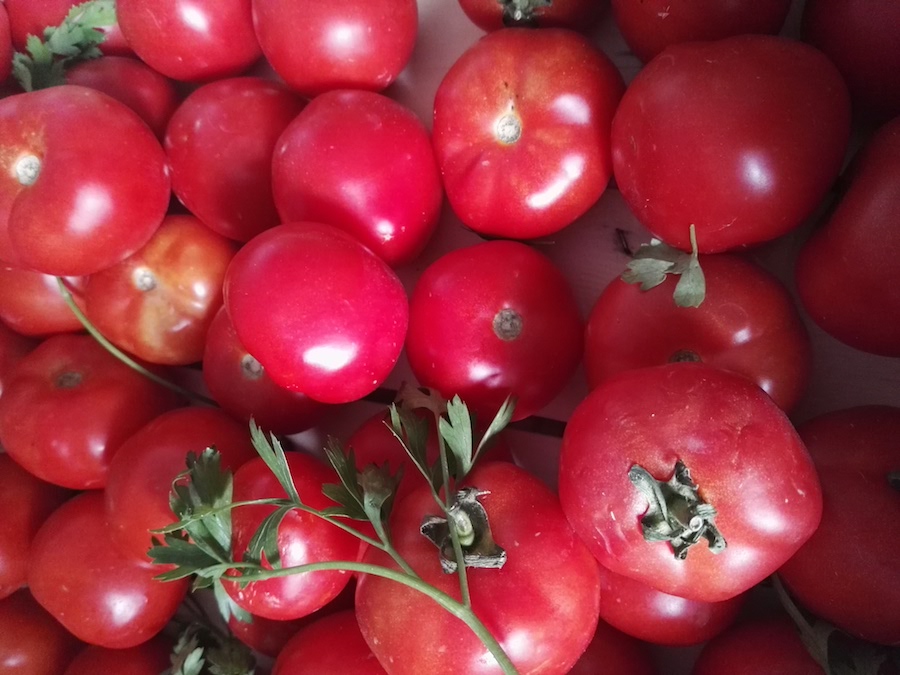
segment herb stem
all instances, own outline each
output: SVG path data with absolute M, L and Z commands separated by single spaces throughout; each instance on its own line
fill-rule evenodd
M 444 499 L 440 504 L 447 518 L 449 531 L 456 561 L 462 602 L 465 607 L 471 608 L 471 601 L 464 556 L 455 519 L 451 515 L 451 508 L 456 495 L 455 486 L 451 487 L 447 449 L 447 444 L 440 432 L 440 416 L 436 415 L 435 424 L 438 431 L 439 452 L 444 490 Z

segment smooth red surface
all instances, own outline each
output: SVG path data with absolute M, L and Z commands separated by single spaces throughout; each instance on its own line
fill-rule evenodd
M 21 268 L 0 264 L 0 319 L 8 326 L 20 334 L 38 337 L 43 337 L 58 333 L 82 331 L 83 326 L 61 296 L 57 277 Z M 84 281 L 84 277 L 69 277 L 65 279 L 77 304 L 83 309 L 81 291 Z
M 0 394 L 1 396 L 9 376 L 18 361 L 37 346 L 39 341 L 17 333 L 0 320 Z
M 60 675 L 82 644 L 37 603 L 27 590 L 22 590 L 0 601 L 0 675 Z
M 613 628 L 601 620 L 598 624 L 595 634 L 587 648 L 568 675 L 595 675 L 606 672 L 633 675 L 655 675 L 659 672 L 654 663 L 647 645 Z
M 380 664 L 363 638 L 353 610 L 345 610 L 320 619 L 299 631 L 285 646 L 275 663 L 272 675 L 387 675 L 387 671 Z
M 96 646 L 89 646 L 83 649 L 71 662 L 63 675 L 159 675 L 171 666 L 170 654 L 173 646 L 170 640 L 158 637 L 140 645 L 125 649 L 112 649 Z

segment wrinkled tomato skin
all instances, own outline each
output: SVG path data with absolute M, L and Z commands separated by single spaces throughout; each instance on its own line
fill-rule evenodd
M 60 291 L 57 277 L 26 269 L 0 264 L 0 320 L 20 334 L 37 337 L 43 337 L 59 333 L 76 332 L 83 330 L 82 324 L 66 303 Z M 65 279 L 77 305 L 83 310 L 84 304 L 81 294 L 85 277 L 70 277 Z
M 350 88 L 381 91 L 394 81 L 411 57 L 418 30 L 418 8 L 416 0 L 349 0 L 339 4 L 310 0 L 252 0 L 252 6 L 255 31 L 265 57 L 279 76 L 290 86 L 305 96 L 311 97 L 329 90 Z
M 624 88 L 623 79 L 611 61 L 581 34 L 561 29 L 505 29 L 489 33 L 464 53 L 449 69 L 437 89 L 434 104 L 433 143 L 450 205 L 463 223 L 482 235 L 518 239 L 532 239 L 557 232 L 586 212 L 605 190 L 612 174 L 609 138 L 611 121 Z M 520 136 L 502 140 L 513 117 L 520 122 Z
M 464 483 L 489 492 L 480 499 L 489 520 L 494 541 L 507 551 L 508 559 L 501 569 L 468 569 L 467 575 L 473 610 L 499 642 L 520 672 L 539 672 L 549 675 L 568 673 L 590 641 L 597 625 L 599 604 L 599 578 L 596 562 L 568 526 L 555 495 L 536 478 L 510 463 L 494 462 L 475 467 Z M 364 575 L 357 584 L 356 609 L 359 625 L 369 646 L 392 675 L 432 674 L 441 675 L 501 673 L 496 661 L 485 657 L 485 647 L 469 629 L 425 595 L 386 579 Z M 394 546 L 423 580 L 457 599 L 460 594 L 457 575 L 442 572 L 437 548 L 419 532 L 423 517 L 435 513 L 437 508 L 429 488 L 423 487 L 410 494 L 393 513 L 391 524 Z M 397 569 L 396 564 L 380 551 L 369 548 L 363 561 Z
M 900 254 L 900 231 L 897 227 L 897 215 L 900 211 L 900 117 L 880 128 L 856 158 L 848 174 L 848 187 L 823 225 L 815 231 L 798 254 L 794 271 L 800 301 L 811 318 L 830 335 L 855 349 L 886 356 L 900 356 L 900 295 L 896 292 L 900 279 L 900 272 L 895 262 Z
M 27 590 L 23 589 L 9 597 L 0 600 L 0 672 L 4 675 L 60 675 L 82 644 L 35 601 Z
M 100 491 L 88 491 L 80 494 L 57 509 L 44 523 L 33 542 L 28 575 L 29 586 L 36 600 L 74 635 L 89 644 L 117 649 L 134 647 L 156 636 L 171 619 L 184 597 L 188 586 L 187 579 L 163 583 L 154 578 L 160 570 L 141 559 L 124 555 L 111 542 L 105 518 L 103 495 Z
M 158 675 L 171 666 L 170 654 L 173 646 L 170 640 L 158 637 L 140 645 L 125 649 L 112 649 L 96 646 L 87 646 L 72 660 L 63 675 L 99 675 L 103 674 L 128 675 Z
M 563 28 L 587 32 L 596 24 L 608 4 L 607 0 L 554 0 L 552 3 L 534 9 L 530 25 L 545 28 Z M 460 6 L 470 20 L 482 30 L 490 32 L 506 27 L 503 5 L 495 0 L 458 0 Z
M 809 336 L 792 297 L 776 278 L 748 260 L 729 254 L 702 256 L 701 263 L 706 281 L 706 296 L 699 307 L 677 307 L 672 297 L 678 279 L 670 274 L 660 286 L 645 291 L 618 278 L 610 282 L 597 299 L 587 321 L 584 363 L 589 386 L 594 387 L 621 371 L 681 360 L 696 360 L 746 376 L 767 392 L 783 410 L 790 411 L 805 393 L 812 365 L 812 354 Z
M 361 634 L 355 614 L 352 610 L 344 610 L 319 619 L 300 630 L 285 646 L 275 663 L 272 675 L 388 675 L 386 671 L 377 660 Z
M 179 399 L 175 394 L 148 379 L 115 358 L 90 336 L 65 334 L 49 338 L 21 360 L 11 374 L 0 402 L 0 443 L 19 464 L 42 480 L 73 489 L 101 489 L 106 483 L 112 457 L 127 438 L 151 419 L 175 406 Z
M 304 106 L 304 101 L 284 86 L 258 77 L 236 77 L 211 82 L 196 89 L 180 104 L 169 122 L 164 143 L 171 167 L 173 192 L 189 210 L 213 230 L 229 238 L 242 242 L 281 222 L 272 196 L 272 156 L 278 138 Z
M 56 276 L 83 276 L 111 266 L 143 246 L 157 229 L 169 205 L 170 185 L 165 155 L 160 144 L 144 121 L 124 104 L 95 89 L 73 85 L 64 85 L 17 95 L 0 100 L 0 164 L 3 178 L 0 182 L 0 260 Z M 32 185 L 24 186 L 16 176 L 16 164 L 26 155 L 40 159 L 40 171 Z
M 262 365 L 276 384 L 326 403 L 344 403 L 359 399 L 375 390 L 389 376 L 402 350 L 408 322 L 408 302 L 405 289 L 395 273 L 371 251 L 342 230 L 328 225 L 307 222 L 284 224 L 265 231 L 243 246 L 229 266 L 224 285 L 225 303 L 239 340 Z
M 393 267 L 410 263 L 421 253 L 437 227 L 443 196 L 441 182 L 428 131 L 412 111 L 382 94 L 367 91 L 339 90 L 320 94 L 289 124 L 277 142 L 273 158 L 272 175 L 275 202 L 283 222 L 307 220 L 332 224 L 349 232 Z
M 604 567 L 669 594 L 705 602 L 725 601 L 749 589 L 779 568 L 808 539 L 819 523 L 822 507 L 821 489 L 810 456 L 785 414 L 762 390 L 744 377 L 698 363 L 677 363 L 623 372 L 592 391 L 574 410 L 563 435 L 559 474 L 559 496 L 569 521 Z M 677 559 L 669 542 L 644 540 L 641 521 L 649 509 L 648 499 L 629 480 L 629 471 L 637 464 L 658 481 L 670 480 L 678 459 L 684 463 L 701 499 L 716 508 L 715 524 L 728 545 L 715 555 L 702 539 L 688 550 L 683 560 Z
M 627 635 L 610 626 L 601 620 L 589 645 L 568 675 L 596 675 L 600 673 L 619 673 L 631 675 L 661 675 L 655 665 L 646 644 Z
M 731 0 L 725 3 L 718 0 L 697 0 L 673 3 L 669 0 L 612 0 L 612 9 L 616 24 L 633 53 L 646 63 L 668 46 L 685 42 L 717 40 L 732 36 L 751 33 L 776 34 L 781 30 L 791 5 L 791 0 Z
M 689 227 L 695 225 L 699 252 L 714 253 L 771 240 L 795 228 L 814 211 L 839 173 L 849 139 L 851 115 L 849 93 L 838 71 L 822 53 L 802 43 L 773 35 L 743 35 L 710 42 L 687 43 L 669 47 L 644 67 L 630 83 L 612 123 L 612 152 L 616 183 L 633 213 L 655 236 L 683 250 L 690 250 Z
M 5 5 L 10 18 L 12 41 L 17 51 L 25 52 L 28 34 L 43 37 L 45 28 L 49 26 L 58 26 L 73 6 L 81 4 L 81 0 L 5 0 Z M 101 30 L 106 35 L 100 46 L 102 53 L 110 55 L 127 55 L 132 53 L 117 22 L 111 26 Z
M 887 478 L 900 469 L 897 441 L 900 436 L 900 408 L 884 406 L 865 406 L 829 412 L 803 423 L 798 430 L 808 447 L 820 477 L 824 494 L 824 508 L 821 525 L 806 544 L 778 571 L 780 577 L 799 603 L 817 616 L 864 640 L 889 645 L 900 645 L 900 618 L 897 611 L 900 595 L 897 583 L 897 561 L 900 557 L 900 535 L 897 524 L 900 511 L 900 491 Z

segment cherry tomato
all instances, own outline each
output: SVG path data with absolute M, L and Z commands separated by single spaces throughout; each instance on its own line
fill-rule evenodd
M 447 196 L 454 211 L 463 223 L 482 235 L 520 239 L 541 237 L 561 230 L 587 211 L 603 194 L 612 173 L 609 139 L 611 121 L 624 87 L 621 76 L 609 59 L 580 34 L 560 29 L 504 29 L 490 33 L 466 51 L 452 66 L 439 84 L 434 103 L 434 145 Z
M 787 417 L 761 389 L 744 377 L 698 363 L 676 363 L 624 372 L 596 387 L 574 411 L 565 430 L 560 454 L 559 495 L 569 521 L 606 568 L 669 594 L 706 602 L 724 601 L 746 591 L 779 568 L 809 538 L 818 525 L 822 507 L 821 490 L 811 458 Z
M 409 263 L 421 253 L 437 226 L 443 195 L 441 181 L 428 132 L 412 111 L 383 95 L 368 91 L 340 90 L 320 94 L 290 123 L 277 142 L 273 160 L 273 184 L 275 203 L 284 222 L 305 220 L 328 223 L 348 231 L 393 267 Z
M 762 388 L 786 411 L 794 407 L 806 390 L 812 364 L 812 355 L 808 334 L 792 298 L 777 279 L 749 261 L 733 255 L 701 256 L 700 260 L 706 279 L 706 296 L 700 307 L 677 307 L 672 297 L 677 280 L 670 275 L 661 285 L 646 291 L 619 278 L 610 282 L 598 298 L 588 319 L 585 344 L 585 370 L 591 387 L 624 370 L 676 361 L 700 361 L 746 376 Z
M 288 642 L 275 663 L 272 675 L 387 675 L 387 671 L 380 664 L 363 638 L 353 610 L 344 610 L 320 619 L 303 628 Z
M 467 576 L 473 610 L 488 627 L 521 673 L 567 674 L 592 639 L 598 619 L 599 583 L 597 564 L 572 531 L 563 514 L 556 496 L 535 477 L 512 464 L 496 461 L 474 468 L 463 485 L 485 492 L 479 500 L 485 510 L 495 542 L 507 552 L 507 560 L 501 569 L 469 568 Z M 359 625 L 370 648 L 392 675 L 429 673 L 435 675 L 467 673 L 483 675 L 501 672 L 495 661 L 486 655 L 484 645 L 461 622 L 422 593 L 379 577 L 364 574 L 357 584 L 356 609 Z M 391 529 L 395 548 L 424 581 L 459 599 L 458 575 L 443 573 L 438 549 L 419 532 L 424 517 L 439 511 L 428 487 L 422 487 L 407 497 L 392 514 Z M 363 560 L 397 569 L 397 565 L 384 553 L 370 547 Z
M 17 51 L 25 52 L 27 36 L 34 35 L 43 38 L 45 27 L 58 26 L 74 5 L 82 4 L 83 0 L 4 0 L 9 15 L 13 43 Z M 132 53 L 117 23 L 102 29 L 106 37 L 99 47 L 104 54 L 127 55 Z
M 16 332 L 0 320 L 0 395 L 2 395 L 8 378 L 13 369 L 20 360 L 37 346 L 39 342 Z
M 263 232 L 245 245 L 234 258 L 225 277 L 225 303 L 240 342 L 261 363 L 276 384 L 326 403 L 343 403 L 359 399 L 376 389 L 391 372 L 402 350 L 408 321 L 408 303 L 404 287 L 390 268 L 373 253 L 349 235 L 332 226 L 309 222 L 280 225 Z
M 631 675 L 657 675 L 658 671 L 645 644 L 613 628 L 601 620 L 590 643 L 581 657 L 568 675 L 596 675 L 600 673 L 621 673 Z
M 155 232 L 168 208 L 170 191 L 165 155 L 157 139 L 139 116 L 124 104 L 96 90 L 75 85 L 64 85 L 4 98 L 0 103 L 0 145 L 4 178 L 0 182 L 0 260 L 48 274 L 63 276 L 82 276 L 107 268 L 139 249 Z
M 129 45 L 140 58 L 155 70 L 176 80 L 189 81 L 203 81 L 240 74 L 259 59 L 261 52 L 254 33 L 251 16 L 251 0 L 117 0 L 116 12 L 121 30 Z
M 172 648 L 171 641 L 158 637 L 137 646 L 124 649 L 112 649 L 96 646 L 88 646 L 79 652 L 62 675 L 97 675 L 104 673 L 119 675 L 158 675 L 171 666 L 170 655 Z
M 494 31 L 508 26 L 543 27 L 553 27 L 587 31 L 597 23 L 607 3 L 603 0 L 556 0 L 544 3 L 532 0 L 459 0 L 459 4 L 469 19 L 484 31 Z
M 197 88 L 181 104 L 172 116 L 165 136 L 165 146 L 171 166 L 173 191 L 186 207 L 212 229 L 229 238 L 244 242 L 260 232 L 280 223 L 272 193 L 272 154 L 279 136 L 305 104 L 300 98 L 278 83 L 255 77 L 240 77 L 215 81 Z
M 410 323 L 406 346 L 407 358 L 418 381 L 424 386 L 436 388 L 446 399 L 458 394 L 481 420 L 491 420 L 509 394 L 516 396 L 515 420 L 534 414 L 553 399 L 570 380 L 581 360 L 583 348 L 583 322 L 575 298 L 563 274 L 542 254 L 521 242 L 493 241 L 451 251 L 432 263 L 419 277 L 410 300 Z
M 820 528 L 779 571 L 779 575 L 800 603 L 816 615 L 852 634 L 869 641 L 891 645 L 900 644 L 900 619 L 897 609 L 900 593 L 896 583 L 897 561 L 900 554 L 900 536 L 896 532 L 900 507 L 900 456 L 897 451 L 897 439 L 900 432 L 900 408 L 884 406 L 865 406 L 825 413 L 801 425 L 798 430 L 809 449 L 821 480 L 824 496 L 824 509 Z
M 27 590 L 22 590 L 0 601 L 0 674 L 5 675 L 59 675 L 77 652 L 81 643 L 37 603 Z
M 900 117 L 880 129 L 855 160 L 848 177 L 848 187 L 822 227 L 814 232 L 797 257 L 795 275 L 801 303 L 814 321 L 829 334 L 854 348 L 888 356 L 900 356 L 900 296 L 897 292 L 900 276 L 894 263 L 900 252 L 900 234 L 896 225 L 896 215 L 900 210 Z
M 0 443 L 17 463 L 42 480 L 73 489 L 95 489 L 105 486 L 112 457 L 126 439 L 148 421 L 177 404 L 178 397 L 117 360 L 90 336 L 62 334 L 49 338 L 20 361 L 10 376 L 0 402 Z
M 774 36 L 744 35 L 711 42 L 687 43 L 670 47 L 640 70 L 623 97 L 612 124 L 613 163 L 617 185 L 634 214 L 653 234 L 674 246 L 690 251 L 689 232 L 693 223 L 700 252 L 713 253 L 770 240 L 797 227 L 815 209 L 835 179 L 842 164 L 850 133 L 850 99 L 840 74 L 822 53 L 800 42 Z
M 411 57 L 418 30 L 418 9 L 416 0 L 346 0 L 340 3 L 322 2 L 318 0 L 252 0 L 253 18 L 256 34 L 266 59 L 279 76 L 293 88 L 310 97 L 328 90 L 348 88 L 381 91 L 394 81 Z
M 57 277 L 21 268 L 0 264 L 0 319 L 18 333 L 31 336 L 47 336 L 58 333 L 82 331 L 84 327 L 61 296 Z M 81 295 L 85 278 L 81 277 L 67 277 L 65 281 L 79 307 L 83 310 L 84 303 Z

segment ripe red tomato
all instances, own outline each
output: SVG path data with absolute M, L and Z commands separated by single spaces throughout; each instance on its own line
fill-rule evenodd
M 812 355 L 808 333 L 791 296 L 776 278 L 751 262 L 736 256 L 724 254 L 700 257 L 706 281 L 706 296 L 700 307 L 677 307 L 672 298 L 677 280 L 670 275 L 661 285 L 646 291 L 619 278 L 610 282 L 596 301 L 587 323 L 584 361 L 589 386 L 594 387 L 620 371 L 675 361 L 699 361 L 746 376 L 768 393 L 782 409 L 789 411 L 806 391 L 812 364 Z
M 115 264 L 145 244 L 161 222 L 169 203 L 170 189 L 165 154 L 156 138 L 141 118 L 124 104 L 94 89 L 72 85 L 64 85 L 4 98 L 0 103 L 0 146 L 3 170 L 0 182 L 0 260 L 55 276 L 84 276 Z
M 509 26 L 565 28 L 582 31 L 588 31 L 597 23 L 607 3 L 605 0 L 554 0 L 544 3 L 527 0 L 459 0 L 459 4 L 469 19 L 484 31 L 493 31 Z
M 508 462 L 492 462 L 473 469 L 464 484 L 486 493 L 481 498 L 495 542 L 507 552 L 508 558 L 501 569 L 469 568 L 467 576 L 473 611 L 491 631 L 521 673 L 568 674 L 591 640 L 597 623 L 599 600 L 598 566 L 586 547 L 582 545 L 565 519 L 556 496 L 536 478 Z M 357 618 L 363 635 L 375 655 L 392 675 L 414 675 L 500 674 L 500 669 L 474 634 L 461 622 L 422 593 L 382 578 L 363 574 L 358 583 L 356 601 Z M 423 487 L 409 495 L 392 514 L 391 531 L 395 548 L 423 580 L 455 598 L 460 597 L 458 576 L 443 573 L 437 548 L 419 532 L 424 517 L 438 510 L 429 488 Z M 363 561 L 397 569 L 396 564 L 383 552 L 369 548 Z
M 59 675 L 66 667 L 82 644 L 35 601 L 27 590 L 22 590 L 0 601 L 0 674 L 5 675 Z
M 112 649 L 96 646 L 87 646 L 72 660 L 63 675 L 97 675 L 105 673 L 119 675 L 158 675 L 171 666 L 170 655 L 172 648 L 171 641 L 158 637 L 140 645 L 125 649 Z
M 798 255 L 795 268 L 796 283 L 802 304 L 814 321 L 829 334 L 854 348 L 888 356 L 900 356 L 900 274 L 894 262 L 900 254 L 900 231 L 896 226 L 900 205 L 900 117 L 880 129 L 854 161 L 850 171 L 847 189 L 823 226 L 814 232 Z
M 353 610 L 344 610 L 319 619 L 303 628 L 287 643 L 275 662 L 272 675 L 387 675 L 387 671 L 380 664 L 363 638 Z
M 45 27 L 59 25 L 74 5 L 82 4 L 83 0 L 4 0 L 11 26 L 12 40 L 16 50 L 25 52 L 28 34 L 43 37 Z M 105 38 L 100 47 L 104 54 L 127 55 L 132 53 L 117 23 L 102 29 Z
M 612 148 L 616 182 L 633 213 L 653 234 L 674 246 L 690 251 L 689 230 L 693 223 L 700 252 L 713 253 L 770 240 L 797 227 L 815 209 L 835 179 L 843 161 L 850 130 L 850 101 L 845 84 L 836 68 L 818 51 L 795 40 L 765 35 L 744 35 L 711 42 L 687 43 L 670 47 L 641 70 L 627 89 L 612 124 Z
M 622 77 L 610 60 L 581 34 L 561 29 L 504 29 L 488 34 L 469 49 L 454 63 L 439 84 L 434 103 L 434 145 L 449 202 L 462 222 L 480 234 L 517 239 L 539 238 L 561 230 L 587 211 L 603 193 L 612 173 L 609 140 L 611 120 L 624 88 Z
M 155 70 L 176 80 L 189 81 L 203 81 L 240 74 L 258 60 L 261 54 L 254 32 L 251 15 L 251 0 L 117 0 L 116 12 L 121 30 L 129 45 L 140 58 Z
M 600 385 L 574 410 L 564 433 L 560 455 L 559 496 L 569 521 L 606 568 L 669 594 L 706 602 L 724 601 L 746 591 L 779 568 L 808 539 L 819 523 L 822 506 L 821 490 L 812 461 L 787 417 L 759 387 L 741 376 L 698 363 L 676 363 L 624 372 Z
M 49 338 L 21 360 L 12 373 L 0 400 L 0 443 L 17 463 L 42 480 L 73 489 L 95 489 L 105 486 L 111 458 L 126 439 L 148 421 L 177 404 L 178 397 L 117 360 L 90 336 L 62 334 Z
M 222 303 L 222 286 L 227 268 L 238 248 L 234 243 L 207 227 L 195 217 L 187 215 L 168 216 L 144 247 L 116 265 L 89 276 L 84 287 L 85 313 L 98 330 L 118 347 L 150 363 L 173 365 L 186 365 L 201 361 L 208 328 Z
M 444 194 L 428 130 L 411 110 L 381 94 L 356 90 L 338 90 L 320 94 L 289 124 L 277 142 L 273 158 L 272 177 L 275 202 L 283 222 L 316 221 L 338 226 L 356 237 L 391 266 L 399 266 L 411 262 L 421 253 L 437 226 Z
M 159 569 L 137 557 L 126 556 L 113 545 L 106 522 L 102 491 L 88 491 L 75 497 L 57 509 L 44 523 L 33 541 L 28 572 L 28 584 L 36 600 L 73 634 L 86 643 L 116 649 L 134 647 L 156 636 L 173 616 L 187 590 L 188 580 L 162 583 L 154 579 Z
M 359 399 L 376 389 L 391 372 L 402 350 L 408 321 L 408 304 L 405 290 L 396 275 L 382 260 L 345 232 L 328 225 L 306 222 L 281 225 L 259 234 L 238 252 L 227 271 L 224 288 L 225 303 L 239 340 L 262 365 L 276 384 L 326 403 L 343 403 Z
M 277 74 L 296 90 L 310 97 L 328 90 L 348 88 L 380 91 L 393 82 L 409 61 L 416 41 L 418 26 L 418 9 L 416 0 L 346 0 L 340 3 L 322 2 L 318 0 L 252 0 L 253 19 L 257 37 L 267 60 Z
M 731 0 L 725 3 L 718 0 L 693 0 L 689 2 L 673 2 L 669 0 L 612 0 L 612 8 L 615 21 L 629 47 L 639 59 L 646 63 L 668 46 L 686 42 L 715 40 L 737 35 L 752 33 L 778 34 L 781 29 L 791 6 L 791 0 Z
M 17 362 L 37 346 L 39 342 L 16 332 L 0 320 L 0 395 L 2 395 L 9 376 Z
M 278 83 L 255 77 L 240 77 L 215 81 L 197 88 L 181 104 L 172 116 L 165 136 L 165 147 L 171 166 L 173 192 L 189 210 L 212 229 L 229 238 L 244 242 L 261 232 L 280 223 L 272 193 L 272 154 L 279 136 L 305 105 L 303 100 Z
M 14 50 L 11 39 L 11 30 L 8 12 L 5 5 L 0 6 L 0 83 L 4 83 L 10 76 L 12 69 L 12 61 Z
M 516 396 L 515 420 L 532 415 L 550 402 L 567 384 L 581 360 L 583 348 L 583 323 L 577 303 L 565 277 L 543 254 L 520 242 L 494 241 L 451 251 L 434 262 L 420 275 L 410 299 L 410 321 L 406 350 L 411 368 L 420 384 L 437 389 L 446 399 L 458 394 L 481 420 L 491 420 L 509 394 Z
M 22 335 L 39 336 L 47 336 L 58 333 L 82 331 L 83 326 L 61 296 L 57 277 L 21 268 L 0 264 L 0 320 Z M 84 282 L 84 277 L 68 277 L 66 281 L 77 304 L 83 309 L 84 304 L 81 295 Z
M 897 561 L 900 557 L 900 535 L 897 531 L 900 502 L 896 479 L 900 458 L 897 449 L 897 439 L 900 432 L 900 408 L 881 406 L 865 406 L 826 413 L 799 426 L 799 433 L 807 445 L 821 480 L 824 496 L 824 511 L 819 529 L 779 571 L 779 575 L 798 601 L 813 613 L 850 633 L 869 641 L 891 645 L 900 644 L 900 616 L 897 611 L 900 594 L 897 584 Z
M 651 656 L 647 645 L 613 628 L 601 620 L 598 624 L 595 634 L 585 651 L 568 675 L 596 675 L 600 673 L 619 673 L 631 675 L 657 675 L 658 671 Z

